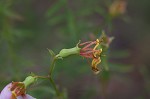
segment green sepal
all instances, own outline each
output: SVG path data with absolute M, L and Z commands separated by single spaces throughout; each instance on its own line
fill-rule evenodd
M 79 54 L 80 53 L 80 49 L 82 48 L 80 48 L 78 46 L 68 49 L 63 49 L 59 52 L 60 53 L 56 55 L 56 58 L 61 58 L 61 59 L 68 56 L 76 54 Z
M 25 84 L 25 88 L 26 87 L 32 84 L 37 81 L 37 78 L 32 76 L 30 76 L 26 77 L 26 79 L 22 82 Z

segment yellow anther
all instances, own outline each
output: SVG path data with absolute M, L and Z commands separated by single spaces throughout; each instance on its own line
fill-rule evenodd
M 100 50 L 100 54 L 102 51 L 102 47 Z
M 17 93 L 16 95 L 15 91 L 12 91 L 12 94 L 16 97 L 17 97 Z
M 92 62 L 92 69 L 96 75 L 97 74 L 99 73 L 99 68 L 98 70 L 97 66 L 101 61 L 100 57 L 97 59 L 93 59 Z
M 92 62 L 92 66 L 96 68 L 97 66 L 101 61 L 100 57 L 97 59 L 93 59 Z
M 98 47 L 100 43 L 98 38 L 97 40 L 96 38 L 96 44 L 94 48 L 92 49 L 94 50 Z
M 99 43 L 99 39 L 96 39 L 96 42 Z
M 95 58 L 100 56 L 101 52 L 102 52 L 102 48 L 97 51 L 93 53 L 93 55 Z

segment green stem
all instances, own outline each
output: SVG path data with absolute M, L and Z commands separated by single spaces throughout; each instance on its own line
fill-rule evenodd
M 55 90 L 57 97 L 61 96 L 60 95 L 60 93 L 53 79 L 52 80 L 52 75 L 55 65 L 55 63 L 57 58 L 54 56 L 50 65 L 50 70 L 48 78 L 51 84 Z
M 47 76 L 35 76 L 35 78 L 47 79 L 50 77 Z
M 49 76 L 49 80 L 55 90 L 57 96 L 59 97 L 60 95 L 60 93 L 56 86 L 56 85 L 51 76 Z
M 50 65 L 50 69 L 49 76 L 52 76 L 52 73 L 54 69 L 56 60 L 56 57 L 54 57 Z

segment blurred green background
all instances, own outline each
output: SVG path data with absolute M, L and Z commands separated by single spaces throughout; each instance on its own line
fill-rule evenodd
M 150 99 L 150 66 L 149 68 L 150 60 L 150 48 L 149 44 L 150 28 L 150 0 L 126 0 L 127 4 L 126 13 L 117 17 L 110 21 L 108 9 L 114 0 L 0 0 L 0 90 L 2 90 L 5 85 L 12 81 L 21 81 L 32 72 L 39 75 L 47 75 L 50 62 L 50 55 L 47 49 L 52 49 L 56 54 L 63 48 L 69 48 L 74 47 L 79 40 L 85 41 L 90 39 L 91 33 L 96 34 L 98 37 L 101 33 L 101 30 L 105 30 L 107 35 L 115 37 L 108 51 L 108 61 L 109 71 L 102 70 L 101 74 L 94 75 L 87 61 L 81 57 L 77 56 L 72 56 L 62 60 L 57 61 L 54 73 L 54 79 L 60 90 L 64 90 L 68 97 L 68 99 Z M 30 88 L 27 92 L 38 99 L 52 99 L 54 93 L 48 81 L 40 80 Z M 102 63 L 99 67 L 103 68 Z

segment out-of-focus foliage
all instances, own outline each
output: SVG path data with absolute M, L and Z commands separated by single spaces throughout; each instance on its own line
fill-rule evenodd
M 22 80 L 31 72 L 43 75 L 47 74 L 50 62 L 50 56 L 47 48 L 52 49 L 56 54 L 63 48 L 72 48 L 79 40 L 84 41 L 92 39 L 91 33 L 98 37 L 101 35 L 101 31 L 104 29 L 107 35 L 115 37 L 106 54 L 107 57 L 102 57 L 102 64 L 98 67 L 103 69 L 97 77 L 92 72 L 90 66 L 83 57 L 74 56 L 66 58 L 67 59 L 57 61 L 55 69 L 53 74 L 57 85 L 58 85 L 60 90 L 65 93 L 66 97 L 69 99 L 98 99 L 102 98 L 115 99 L 120 99 L 124 98 L 129 99 L 146 99 L 150 98 L 150 83 L 149 52 L 150 46 L 148 45 L 149 41 L 150 23 L 149 16 L 150 0 L 127 0 L 127 11 L 122 15 L 112 18 L 109 13 L 109 8 L 113 2 L 113 0 L 0 0 L 0 91 L 8 82 Z M 28 90 L 31 95 L 40 99 L 48 99 L 54 96 L 55 93 L 50 86 L 49 82 L 44 82 L 41 80 Z M 105 71 L 104 66 L 108 65 L 110 71 Z

